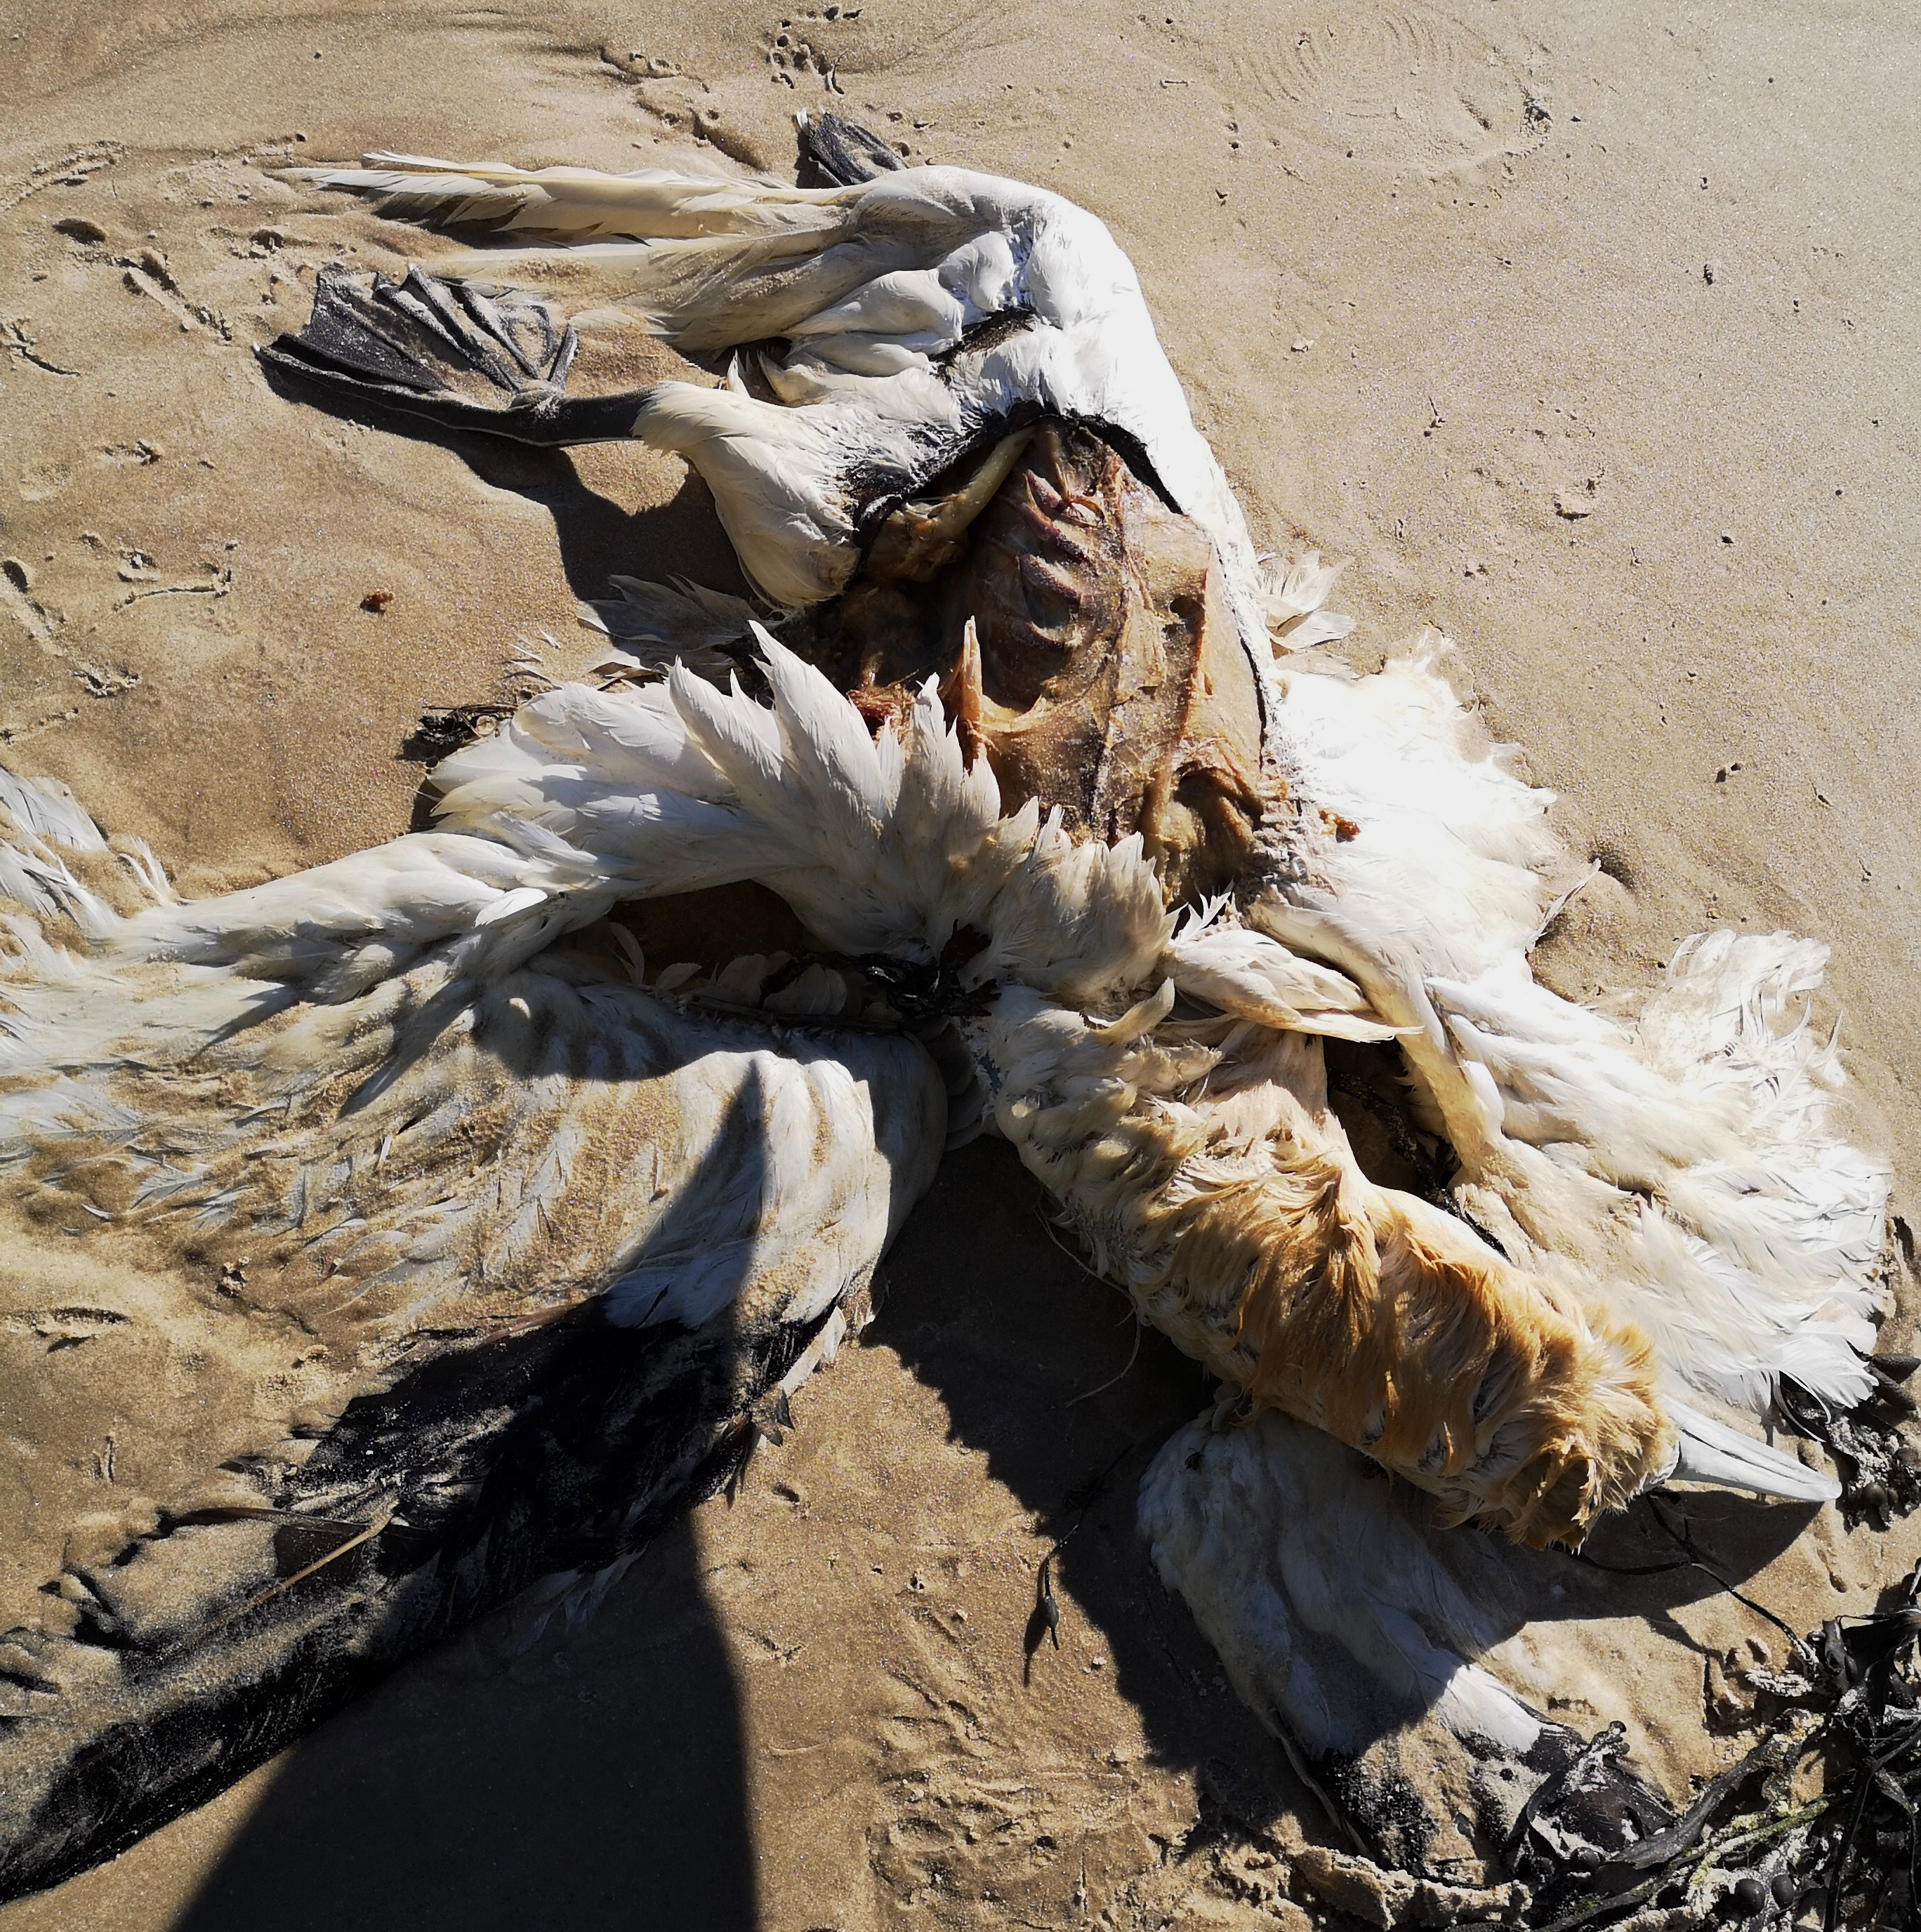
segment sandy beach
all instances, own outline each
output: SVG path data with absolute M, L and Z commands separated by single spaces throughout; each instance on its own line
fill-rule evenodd
M 1652 986 L 1683 936 L 1714 925 L 1810 934 L 1833 949 L 1818 1024 L 1841 1024 L 1851 1133 L 1889 1163 L 1908 1264 L 1921 1166 L 1921 1018 L 1911 998 L 1921 869 L 1921 580 L 1916 580 L 1921 20 L 1895 4 L 1556 9 L 1532 0 L 1158 8 L 876 0 L 846 7 L 317 5 L 295 14 L 238 0 L 71 10 L 16 0 L 0 16 L 10 108 L 0 148 L 0 762 L 67 782 L 104 827 L 145 837 L 187 892 L 244 886 L 392 837 L 416 819 L 423 768 L 407 741 L 429 709 L 503 700 L 592 662 L 575 606 L 617 570 L 744 588 L 704 489 L 677 459 L 632 447 L 465 454 L 293 405 L 266 386 L 252 350 L 303 320 L 318 267 L 393 266 L 436 244 L 283 173 L 374 149 L 629 170 L 698 143 L 750 168 L 790 170 L 797 109 L 847 113 L 916 160 L 963 162 L 1058 189 L 1103 218 L 1139 269 L 1166 348 L 1265 549 L 1351 558 L 1334 602 L 1359 620 L 1343 650 L 1368 669 L 1425 625 L 1455 640 L 1454 682 L 1559 805 L 1563 838 L 1602 867 L 1543 942 L 1536 970 L 1561 993 L 1610 1008 Z M 798 1431 L 647 1556 L 584 1629 L 524 1644 L 512 1611 L 418 1664 L 221 1798 L 56 1892 L 0 1910 L 0 1932 L 341 1926 L 828 1928 L 1304 1924 L 1287 1856 L 1328 1823 L 1149 1568 L 1133 1530 L 1133 1483 L 1155 1446 L 1205 1399 L 1198 1370 L 1150 1334 L 1068 1253 L 1010 1150 L 980 1142 L 949 1162 L 885 1265 L 879 1319 L 796 1403 Z M 1752 1743 L 1721 1686 L 1779 1637 L 1697 1574 L 1607 1579 L 1561 1564 L 1591 1646 L 1568 1706 L 1583 1724 L 1622 1717 L 1640 1762 L 1676 1796 Z M 191 1370 L 0 1329 L 0 1427 L 18 1468 L 0 1490 L 2 1622 L 59 1566 L 35 1512 L 98 1482 L 100 1414 L 194 1391 Z M 1921 1555 L 1921 1536 L 1691 1496 L 1700 1544 L 1794 1628 L 1867 1607 Z M 1061 1644 L 1022 1655 L 1040 1558 L 1071 1530 L 1058 1568 Z M 675 358 L 604 323 L 586 327 L 599 373 L 664 371 Z M 1634 1514 L 1592 1546 L 1617 1564 L 1661 1553 Z M 1901 1269 L 1885 1346 L 1913 1347 L 1915 1282 Z

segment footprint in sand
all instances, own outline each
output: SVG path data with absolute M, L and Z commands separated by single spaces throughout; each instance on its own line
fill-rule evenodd
M 182 333 L 191 333 L 197 326 L 209 329 L 230 342 L 233 331 L 226 320 L 205 304 L 191 303 L 161 251 L 149 245 L 128 253 L 113 253 L 107 231 L 98 222 L 83 215 L 69 215 L 53 221 L 51 230 L 70 243 L 72 258 L 82 263 L 119 268 L 124 287 L 156 303 L 176 321 Z M 77 372 L 56 367 L 38 355 L 18 321 L 0 325 L 0 345 L 54 374 L 72 374 Z M 251 251 L 263 257 L 269 251 L 263 248 Z M 232 231 L 216 227 L 215 234 L 228 234 Z
M 81 1345 L 128 1322 L 130 1318 L 123 1312 L 108 1309 L 86 1306 L 57 1306 L 20 1310 L 0 1318 L 0 1330 L 17 1336 L 30 1336 L 44 1343 L 49 1354 Z
M 64 620 L 33 596 L 31 577 L 26 566 L 18 559 L 10 556 L 0 560 L 0 608 L 9 611 L 34 640 L 45 648 L 51 647 L 55 627 Z
M 1476 31 L 1435 8 L 1392 4 L 1291 9 L 1261 47 L 1245 51 L 1235 62 L 1238 76 L 1271 124 L 1282 124 L 1297 135 L 1361 159 L 1442 176 L 1493 159 L 1529 153 L 1543 142 L 1552 119 L 1523 64 Z
M 601 58 L 635 91 L 641 112 L 668 134 L 690 135 L 746 167 L 763 170 L 774 165 L 774 155 L 764 148 L 762 136 L 752 128 L 753 116 L 740 112 L 741 81 L 714 86 L 668 54 L 638 49 L 624 54 L 610 46 L 602 46 Z
M 0 180 L 0 213 L 5 213 L 51 187 L 72 188 L 83 185 L 94 175 L 117 164 L 125 154 L 125 146 L 118 141 L 104 139 L 70 151 L 58 158 L 35 164 L 26 176 L 10 181 Z
M 831 92 L 844 93 L 839 72 L 847 56 L 846 28 L 860 18 L 863 8 L 830 4 L 782 17 L 763 34 L 764 53 L 773 82 L 792 88 L 805 82 Z

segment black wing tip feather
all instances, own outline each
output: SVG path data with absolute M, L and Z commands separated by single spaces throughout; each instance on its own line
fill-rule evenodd
M 802 188 L 851 186 L 875 179 L 882 172 L 902 169 L 903 160 L 882 139 L 857 123 L 829 112 L 797 118 L 797 183 Z

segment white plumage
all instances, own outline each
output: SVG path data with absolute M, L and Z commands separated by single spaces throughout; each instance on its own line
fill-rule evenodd
M 1226 1376 L 1254 1387 L 1237 1279 L 1210 1301 L 1167 1245 L 1211 1199 L 1271 1182 L 1276 1226 L 1328 1225 L 1390 1271 L 1445 1253 L 1462 1278 L 1502 1282 L 1600 1386 L 1648 1384 L 1635 1480 L 1679 1473 L 1817 1500 L 1830 1481 L 1716 1417 L 1765 1417 L 1783 1375 L 1838 1405 L 1865 1395 L 1886 1177 L 1828 1126 L 1835 1056 L 1795 1015 L 1820 978 L 1821 949 L 1781 934 L 1691 940 L 1634 1021 L 1609 1020 L 1536 986 L 1526 954 L 1574 877 L 1535 791 L 1479 736 L 1443 680 L 1433 638 L 1364 678 L 1304 655 L 1343 631 L 1318 557 L 1269 575 L 1157 344 L 1134 272 L 1100 222 L 1043 190 L 945 167 L 822 190 L 654 170 L 627 176 L 380 156 L 310 178 L 380 196 L 389 210 L 555 241 L 436 265 L 626 307 L 690 352 L 785 340 L 722 388 L 665 383 L 639 403 L 631 433 L 699 468 L 752 581 L 777 604 L 816 603 L 854 577 L 863 516 L 1036 414 L 1100 424 L 1211 538 L 1258 686 L 1268 763 L 1296 802 L 1235 902 L 1174 918 L 1139 838 L 1078 841 L 1034 802 L 1007 815 L 987 760 L 969 761 L 930 680 L 902 720 L 873 730 L 824 676 L 756 626 L 769 704 L 679 667 L 659 683 L 551 692 L 439 768 L 443 827 L 224 899 L 181 904 L 134 851 L 152 904 L 118 917 L 62 856 L 105 848 L 69 799 L 5 781 L 0 890 L 18 904 L 0 1010 L 0 1171 L 17 1190 L 34 1155 L 69 1146 L 125 1181 L 107 1216 L 270 1231 L 289 1256 L 287 1294 L 317 1318 L 377 1300 L 388 1342 L 464 1297 L 503 1313 L 542 1265 L 553 1295 L 596 1280 L 617 1320 L 710 1322 L 750 1288 L 810 1321 L 864 1280 L 938 1154 L 947 1124 L 932 1064 L 910 1041 L 851 1034 L 747 1039 L 545 950 L 618 903 L 752 879 L 782 896 L 821 951 L 935 965 L 968 935 L 953 982 L 981 1002 L 965 1030 L 989 1111 L 1145 1312 Z M 1187 1596 L 1248 1700 L 1322 1757 L 1421 1714 L 1511 1760 L 1533 1750 L 1542 1720 L 1472 1661 L 1492 1628 L 1440 1554 L 1428 1503 L 1361 1478 L 1354 1452 L 1272 1414 L 1241 1432 L 1177 1437 L 1143 1486 L 1142 1517 L 1163 1576 Z M 1400 1043 L 1419 1116 L 1460 1157 L 1455 1198 L 1487 1235 L 1366 1180 L 1328 1103 L 1316 1036 Z M 1437 1393 L 1466 1418 L 1383 1459 L 1466 1514 L 1535 1469 L 1508 1416 L 1527 1391 L 1496 1349 L 1477 1386 Z M 706 594 L 632 582 L 626 632 L 650 654 L 712 652 L 745 614 Z M 844 1013 L 851 982 L 824 960 L 775 997 L 793 1012 Z M 484 1171 L 462 1172 L 456 1128 L 483 1096 L 500 1118 Z M 1532 1510 L 1553 1470 L 1503 1521 L 1585 1524 L 1601 1487 Z M 770 970 L 758 957 L 725 968 L 706 991 L 751 1006 Z M 632 1133 L 640 1108 L 653 1167 L 587 1157 Z M 1383 1445 L 1400 1394 L 1390 1387 L 1349 1441 Z
M 1551 797 L 1516 778 L 1505 752 L 1478 748 L 1471 722 L 1439 674 L 1442 646 L 1431 636 L 1370 680 L 1284 665 L 1286 727 L 1311 796 L 1354 821 L 1357 832 L 1323 856 L 1328 883 L 1263 898 L 1247 915 L 1257 924 L 1345 968 L 1396 1022 L 1421 1095 L 1463 1162 L 1463 1196 L 1508 1250 L 1595 1271 L 1649 1331 L 1677 1383 L 1764 1414 L 1781 1372 L 1844 1406 L 1865 1396 L 1887 1184 L 1886 1168 L 1832 1136 L 1826 1120 L 1840 1071 L 1832 1046 L 1815 1036 L 1802 1003 L 1819 987 L 1826 949 L 1787 934 L 1713 934 L 1678 946 L 1660 990 L 1629 1025 L 1562 999 L 1533 981 L 1525 954 L 1564 892 L 1580 883 L 1547 824 Z
M 1592 1688 L 1577 1660 L 1583 1631 L 1542 1630 L 1524 1664 L 1508 1640 L 1537 1616 L 1547 1592 L 1539 1560 L 1469 1534 L 1436 1535 L 1415 1495 L 1384 1484 L 1351 1451 L 1288 1419 L 1274 1415 L 1227 1432 L 1198 1420 L 1169 1438 L 1142 1479 L 1139 1524 L 1160 1577 L 1186 1601 L 1241 1697 L 1281 1739 L 1296 1767 L 1339 1816 L 1366 1818 L 1374 1848 L 1391 1864 L 1459 1873 L 1476 1861 L 1475 1839 L 1505 1840 L 1523 1806 L 1585 1742 L 1541 1712 L 1550 1695 Z M 1496 1652 L 1520 1691 L 1481 1662 Z
M 341 1384 L 418 1347 L 418 1335 L 467 1316 L 509 1324 L 596 1296 L 616 1322 L 702 1324 L 740 1295 L 774 1298 L 783 1320 L 809 1323 L 866 1279 L 938 1156 L 945 1111 L 938 1077 L 911 1042 L 863 1035 L 786 1036 L 682 1008 L 546 947 L 604 910 L 611 896 L 587 865 L 557 869 L 494 839 L 418 834 L 294 877 L 207 902 L 156 903 L 123 918 L 75 878 L 60 852 L 105 850 L 92 824 L 63 796 L 0 775 L 0 796 L 26 865 L 14 871 L 0 976 L 0 1186 L 14 1210 L 70 1196 L 99 1215 L 101 1242 L 158 1237 L 176 1269 L 189 1241 L 272 1266 L 255 1294 L 326 1333 Z
M 1206 1352 L 1132 1222 L 1122 1120 L 1180 1122 L 1204 1144 L 1169 1198 L 1247 1172 L 1287 1108 L 1326 1124 L 1316 1064 L 1271 1048 L 1275 1028 L 1400 1041 L 1418 1112 L 1460 1160 L 1454 1194 L 1514 1262 L 1646 1336 L 1679 1474 L 1814 1501 L 1835 1492 L 1831 1480 L 1706 1412 L 1766 1417 L 1783 1375 L 1839 1406 L 1867 1395 L 1887 1176 L 1827 1124 L 1838 1064 L 1804 1017 L 1823 955 L 1787 935 L 1709 934 L 1677 947 L 1664 988 L 1628 1022 L 1574 1006 L 1534 983 L 1525 956 L 1562 898 L 1581 883 L 1547 824 L 1550 802 L 1484 741 L 1442 677 L 1442 641 L 1429 637 L 1370 678 L 1296 654 L 1349 628 L 1322 610 L 1334 575 L 1315 557 L 1264 576 L 1240 514 L 1154 341 L 1136 280 L 1103 227 L 1049 196 L 990 178 L 917 169 L 815 196 L 743 184 L 723 204 L 651 178 L 621 218 L 614 186 L 572 204 L 546 186 L 489 176 L 513 226 L 607 236 L 623 218 L 635 244 L 470 258 L 466 268 L 627 302 L 682 346 L 707 350 L 779 334 L 792 346 L 761 368 L 786 412 L 736 393 L 692 404 L 678 446 L 703 470 L 754 580 L 781 601 L 809 602 L 841 586 L 854 565 L 849 492 L 821 484 L 867 466 L 906 479 L 1020 401 L 1118 428 L 1214 542 L 1261 691 L 1268 756 L 1303 802 L 1305 833 L 1270 850 L 1268 878 L 1231 914 L 1168 933 L 1121 848 L 1085 886 L 1137 893 L 1138 932 L 1064 976 L 1047 928 L 1068 911 L 1068 892 L 992 920 L 862 856 L 815 874 L 779 851 L 762 872 L 816 929 L 890 944 L 938 948 L 951 916 L 992 930 L 996 948 L 978 976 L 1012 982 L 973 1037 L 1000 1126 L 1066 1198 L 1096 1257 L 1187 1346 Z M 1400 1729 L 1439 1766 L 1454 1738 L 1512 1767 L 1536 1750 L 1541 1720 L 1471 1660 L 1489 1640 L 1415 1505 L 1391 1521 L 1379 1486 L 1355 1483 L 1352 1454 L 1274 1418 L 1244 1432 L 1169 1447 L 1142 1489 L 1143 1521 L 1165 1579 L 1187 1597 L 1249 1700 L 1322 1757 Z M 558 790 L 516 730 L 477 762 L 521 756 L 513 797 L 467 786 L 448 801 L 462 824 L 499 806 L 547 823 Z M 806 710 L 804 675 L 776 658 L 779 730 L 818 728 L 853 758 L 845 718 Z M 397 212 L 435 213 L 437 191 L 403 171 L 323 179 L 403 196 Z M 982 316 L 1019 306 L 1035 322 L 978 355 L 965 344 Z M 973 862 L 932 812 L 899 823 L 971 877 Z M 1170 1021 L 1175 989 L 1239 1022 L 1225 1034 Z M 566 833 L 600 844 L 603 834 L 579 791 Z M 932 704 L 914 714 L 918 760 L 932 766 Z M 742 425 L 722 460 L 711 454 L 723 419 Z M 662 438 L 677 396 L 635 432 Z M 968 830 L 982 836 L 991 810 L 982 796 Z
M 1401 1036 L 1421 1098 L 1466 1166 L 1463 1188 L 1511 1251 L 1598 1270 L 1652 1331 L 1676 1383 L 1763 1411 L 1791 1353 L 1807 1387 L 1841 1403 L 1860 1400 L 1886 1178 L 1881 1169 L 1825 1136 L 1822 1090 L 1832 1067 L 1805 1031 L 1778 1033 L 1784 1003 L 1818 981 L 1817 950 L 1782 938 L 1720 939 L 1676 954 L 1671 986 L 1632 1034 L 1534 985 L 1525 953 L 1571 880 L 1546 817 L 1550 800 L 1516 778 L 1505 753 L 1487 752 L 1440 676 L 1440 641 L 1427 639 L 1371 679 L 1256 650 L 1274 752 L 1294 766 L 1306 797 L 1355 828 L 1352 837 L 1326 841 L 1188 967 L 1183 990 L 1284 1025 L 1287 1000 L 1222 970 L 1220 953 L 1259 930 L 1283 941 L 1283 960 L 1316 955 L 1349 974 L 1349 1011 L 1373 1004 L 1350 1036 L 1388 1027 Z M 680 447 L 706 473 L 751 573 L 782 602 L 809 602 L 843 584 L 855 560 L 851 516 L 796 518 L 784 493 L 845 496 L 843 477 L 879 466 L 908 477 L 970 429 L 1034 406 L 1115 427 L 1136 441 L 1177 501 L 1215 540 L 1245 632 L 1276 623 L 1289 647 L 1340 632 L 1319 614 L 1335 575 L 1313 557 L 1264 580 L 1241 514 L 1159 348 L 1133 271 L 1102 224 L 1045 190 L 953 169 L 904 170 L 851 188 L 808 190 L 650 171 L 628 177 L 380 158 L 362 170 L 316 170 L 311 178 L 381 196 L 394 211 L 574 238 L 623 234 L 629 244 L 488 254 L 448 265 L 620 299 L 683 346 L 711 350 L 784 334 L 795 345 L 767 370 L 783 404 L 668 384 L 637 434 L 653 440 L 676 411 L 703 426 Z M 1033 322 L 986 351 L 935 364 L 983 319 L 1018 309 Z
M 569 866 L 592 868 L 608 890 L 631 898 L 677 893 L 752 878 L 780 892 L 824 947 L 851 954 L 886 952 L 931 961 L 961 926 L 977 928 L 990 942 L 965 968 L 972 984 L 1012 977 L 1065 997 L 1089 998 L 1142 980 L 1166 948 L 1173 926 L 1137 838 L 1111 848 L 1073 841 L 1033 803 L 1003 818 L 998 785 L 984 760 L 968 769 L 932 686 L 920 694 L 904 735 L 872 736 L 841 693 L 764 632 L 757 632 L 774 698 L 771 710 L 682 672 L 638 691 L 605 692 L 571 686 L 526 706 L 500 732 L 456 754 L 440 768 L 443 819 Z
M 638 440 L 682 454 L 702 473 L 748 575 L 776 604 L 805 605 L 843 588 L 856 563 L 854 479 L 906 493 L 946 466 L 966 443 L 1019 412 L 1040 411 L 1106 425 L 1135 439 L 1170 496 L 1219 545 L 1239 595 L 1253 598 L 1262 587 L 1244 518 L 1158 344 L 1135 270 L 1102 222 L 1059 196 L 1010 180 L 948 167 L 899 170 L 854 187 L 802 190 L 758 178 L 727 182 L 657 170 L 614 176 L 570 169 L 537 172 L 375 154 L 365 169 L 306 170 L 302 178 L 375 196 L 395 214 L 547 232 L 566 246 L 486 251 L 437 262 L 440 272 L 500 278 L 585 302 L 619 302 L 683 350 L 706 353 L 786 337 L 785 356 L 757 359 L 779 400 L 761 400 L 738 382 L 719 390 L 670 382 L 651 390 L 632 431 Z M 968 332 L 985 320 L 1018 316 L 1025 325 L 977 350 L 966 346 Z
M 1254 926 L 1193 921 L 1178 936 L 1136 844 L 1074 846 L 1030 808 L 1005 821 L 986 766 L 967 772 L 932 690 L 922 694 L 905 740 L 873 740 L 833 687 L 762 632 L 775 700 L 772 712 L 683 675 L 635 692 L 557 692 L 443 767 L 447 818 L 575 866 L 599 866 L 612 890 L 638 896 L 754 877 L 783 894 L 827 946 L 934 958 L 959 926 L 977 927 L 992 942 L 966 969 L 973 984 L 1013 980 L 1053 1000 L 1126 1001 L 1166 978 L 1187 994 L 1261 1025 L 1361 1039 L 1399 1037 L 1466 1171 L 1463 1188 L 1509 1252 L 1600 1284 L 1652 1335 L 1677 1398 L 1687 1388 L 1763 1412 L 1781 1372 L 1842 1403 L 1862 1397 L 1885 1184 L 1879 1168 L 1824 1134 L 1825 1090 L 1833 1061 L 1805 1025 L 1781 1028 L 1787 1000 L 1811 985 L 1820 950 L 1783 938 L 1715 937 L 1680 950 L 1664 992 L 1631 1030 L 1549 994 L 1526 974 L 1523 951 L 1551 902 L 1544 802 L 1488 758 L 1462 755 L 1458 704 L 1420 660 L 1390 667 L 1390 742 L 1417 775 L 1376 793 L 1331 787 L 1343 808 L 1364 813 L 1361 834 L 1321 856 L 1335 884 L 1292 903 L 1270 894 L 1247 909 Z M 1364 691 L 1317 672 L 1289 678 L 1289 700 L 1304 686 Z M 1301 764 L 1310 785 L 1324 740 L 1306 736 Z

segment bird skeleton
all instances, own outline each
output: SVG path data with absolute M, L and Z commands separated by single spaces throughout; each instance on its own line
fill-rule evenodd
M 598 606 L 608 674 L 547 692 L 436 768 L 437 827 L 245 892 L 182 902 L 142 848 L 109 842 L 56 788 L 0 778 L 11 949 L 0 969 L 0 1196 L 23 1223 L 85 1210 L 102 1267 L 223 1274 L 232 1301 L 316 1338 L 307 1392 L 328 1431 L 362 1426 L 351 1405 L 500 1340 L 596 1329 L 651 1337 L 635 1372 L 653 1398 L 718 1370 L 701 1340 L 731 1324 L 746 1364 L 677 1436 L 655 1411 L 647 1465 L 579 1478 L 627 1485 L 623 1548 L 711 1468 L 731 1418 L 833 1350 L 943 1146 L 984 1126 L 1010 1141 L 1109 1280 L 1223 1385 L 1217 1410 L 1166 1445 L 1142 1484 L 1142 1528 L 1249 1700 L 1397 1861 L 1433 1856 L 1439 1800 L 1415 1832 L 1356 1767 L 1397 1725 L 1434 1751 L 1532 1767 L 1500 1817 L 1585 1748 L 1475 1662 L 1491 1641 L 1443 1525 L 1478 1521 L 1526 1545 L 1568 1542 L 1652 1485 L 1692 1480 L 1816 1504 L 1839 1486 L 1742 1425 L 1770 1418 L 1784 1379 L 1839 1410 L 1869 1397 L 1886 1175 L 1828 1126 L 1838 1061 L 1804 1016 L 1823 950 L 1781 934 L 1692 939 L 1632 1019 L 1605 1018 L 1536 984 L 1526 953 L 1577 878 L 1547 825 L 1547 806 L 1454 697 L 1433 634 L 1364 677 L 1312 651 L 1345 632 L 1319 558 L 1270 569 L 1160 347 L 1133 269 L 1099 220 L 1048 191 L 953 167 L 902 168 L 830 118 L 802 129 L 822 188 L 652 169 L 627 176 L 381 156 L 303 178 L 494 244 L 364 285 L 324 270 L 308 328 L 262 350 L 275 377 L 452 428 L 551 446 L 628 439 L 680 454 L 703 476 L 758 602 L 635 577 Z M 1413 1126 L 1454 1164 L 1432 1199 L 1371 1179 L 1330 1100 L 1325 1040 L 1396 1054 Z M 553 308 L 613 304 L 725 376 L 608 396 L 567 392 L 578 342 Z M 71 1561 L 65 1603 L 163 1646 L 232 1602 L 176 1604 L 144 1636 L 101 1564 Z M 661 970 L 661 944 L 740 890 L 760 894 L 757 943 Z M 614 1558 L 498 1565 L 503 1524 L 462 1545 L 494 1597 L 545 1574 L 590 1594 Z M 98 1850 L 97 1820 L 20 1865 L 32 1883 Z M 16 1819 L 74 1802 L 52 1746 Z M 1365 1458 L 1434 1501 L 1367 1482 Z

